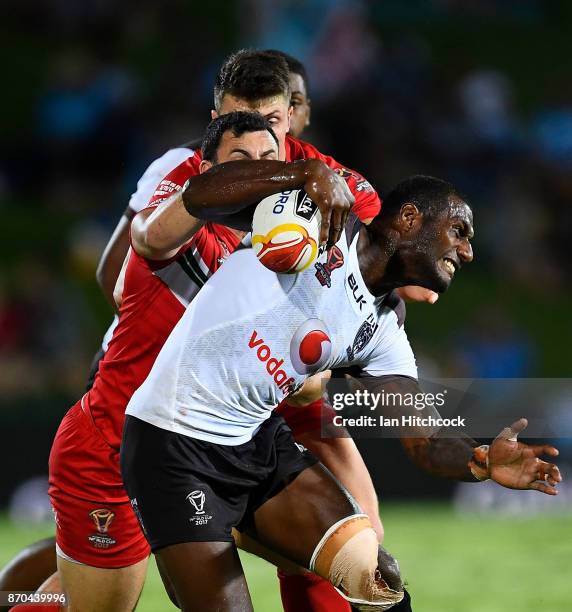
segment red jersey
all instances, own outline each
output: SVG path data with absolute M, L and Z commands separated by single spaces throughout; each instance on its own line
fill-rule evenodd
M 143 258 L 131 250 L 125 273 L 122 303 L 119 314 L 119 322 L 110 341 L 106 354 L 102 359 L 93 386 L 83 398 L 84 407 L 90 411 L 96 426 L 111 447 L 118 449 L 121 441 L 125 408 L 133 393 L 145 380 L 163 344 L 182 315 L 186 306 L 206 281 L 237 246 L 239 241 L 234 232 L 227 227 L 208 222 L 171 260 L 154 261 Z M 362 220 L 373 217 L 379 212 L 381 204 L 378 195 L 361 175 L 342 166 L 330 157 L 325 156 L 310 144 L 287 137 L 286 152 L 288 161 L 310 158 L 319 158 L 346 179 L 356 201 L 353 210 Z M 149 199 L 149 206 L 157 206 L 183 187 L 186 181 L 199 174 L 200 152 L 189 150 L 189 157 L 173 168 L 173 156 L 165 155 L 151 165 L 155 173 L 162 159 L 166 159 L 164 176 Z

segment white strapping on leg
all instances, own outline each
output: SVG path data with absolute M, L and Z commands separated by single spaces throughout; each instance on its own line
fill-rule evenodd
M 342 519 L 338 521 L 329 528 L 323 536 L 316 547 L 311 557 L 308 570 L 315 571 L 315 562 L 325 543 L 330 537 L 340 526 L 349 521 L 353 520 L 357 518 L 364 518 L 369 519 L 368 515 L 364 514 L 353 514 Z

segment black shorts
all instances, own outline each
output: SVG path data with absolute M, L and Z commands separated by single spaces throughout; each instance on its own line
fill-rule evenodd
M 121 454 L 121 467 L 124 483 L 132 505 L 153 551 L 175 543 L 214 541 L 232 541 L 231 528 L 244 528 L 252 519 L 253 513 L 266 501 L 277 494 L 303 470 L 317 463 L 317 459 L 302 447 L 296 444 L 288 427 L 279 415 L 273 414 L 260 428 L 251 441 L 237 446 L 220 445 L 196 439 L 159 428 L 132 416 L 126 416 Z

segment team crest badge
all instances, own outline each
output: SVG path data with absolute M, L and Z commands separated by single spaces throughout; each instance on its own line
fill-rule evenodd
M 340 268 L 343 264 L 344 260 L 343 253 L 339 247 L 333 246 L 329 252 L 326 264 L 318 263 L 315 264 L 316 271 L 315 275 L 321 285 L 331 288 L 331 275 L 334 270 Z
M 370 314 L 360 327 L 357 332 L 351 347 L 347 347 L 346 351 L 349 361 L 353 361 L 357 353 L 365 348 L 365 347 L 370 341 L 378 327 L 378 325 L 373 314 Z
M 89 536 L 88 540 L 93 544 L 95 548 L 107 548 L 116 543 L 116 540 L 107 534 L 115 516 L 116 514 L 105 508 L 100 508 L 94 510 L 89 513 L 89 517 L 91 518 L 95 525 L 97 533 Z

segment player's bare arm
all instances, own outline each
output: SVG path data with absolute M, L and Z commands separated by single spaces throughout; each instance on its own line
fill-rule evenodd
M 177 249 L 190 239 L 206 220 L 220 221 L 247 230 L 250 224 L 253 204 L 277 191 L 304 187 L 320 206 L 322 214 L 322 237 L 324 242 L 338 239 L 342 228 L 353 201 L 353 197 L 345 182 L 321 161 L 312 159 L 289 163 L 278 161 L 278 143 L 268 124 L 259 115 L 257 119 L 265 123 L 257 131 L 237 135 L 229 129 L 221 135 L 216 154 L 208 139 L 203 144 L 203 160 L 200 166 L 201 174 L 190 180 L 185 188 L 160 207 L 143 211 L 132 221 L 132 244 L 140 255 L 152 259 L 167 259 L 176 254 Z M 232 112 L 217 121 L 221 124 L 232 119 Z M 230 161 L 215 165 L 216 155 Z M 239 214 L 250 206 L 245 215 Z
M 223 163 L 192 179 L 184 191 L 175 195 L 161 207 L 142 211 L 133 220 L 131 229 L 133 246 L 140 255 L 152 259 L 168 259 L 200 228 L 205 220 L 218 221 L 244 229 L 248 229 L 252 213 L 240 216 L 241 211 L 252 206 L 261 199 L 278 191 L 304 187 L 321 208 L 322 216 L 321 241 L 337 240 L 353 201 L 353 197 L 344 181 L 319 160 L 310 159 L 291 163 L 276 161 L 259 161 L 255 164 L 250 160 Z
M 114 298 L 114 289 L 129 247 L 129 231 L 131 220 L 133 216 L 132 210 L 128 208 L 120 219 L 111 236 L 98 263 L 96 274 L 97 281 L 103 293 L 107 300 L 116 311 L 117 308 Z
M 444 435 L 445 430 L 434 427 L 419 427 L 408 430 L 408 437 L 401 438 L 401 442 L 409 457 L 421 468 L 435 476 L 445 478 L 472 482 L 491 479 L 505 487 L 515 489 L 532 489 L 552 495 L 558 494 L 555 486 L 562 480 L 558 467 L 552 463 L 541 459 L 542 454 L 557 457 L 558 451 L 555 447 L 548 445 L 531 446 L 517 441 L 517 436 L 527 425 L 526 419 L 521 419 L 502 431 L 489 447 L 481 446 L 469 436 L 452 437 Z M 390 393 L 403 394 L 423 394 L 416 380 L 402 376 L 387 376 L 368 380 L 367 386 Z M 414 416 L 439 418 L 439 414 L 434 406 L 427 406 L 421 410 L 401 405 L 392 409 L 390 416 Z
M 354 199 L 345 181 L 320 160 L 308 159 L 289 163 L 274 161 L 268 161 L 251 164 L 246 161 L 220 164 L 191 181 L 183 193 L 183 202 L 188 213 L 196 218 L 231 223 L 229 216 L 240 212 L 256 203 L 267 196 L 280 191 L 303 187 L 320 209 L 322 220 L 320 239 L 322 243 L 334 244 L 340 236 Z M 251 219 L 251 214 L 244 219 L 242 229 L 248 229 Z

